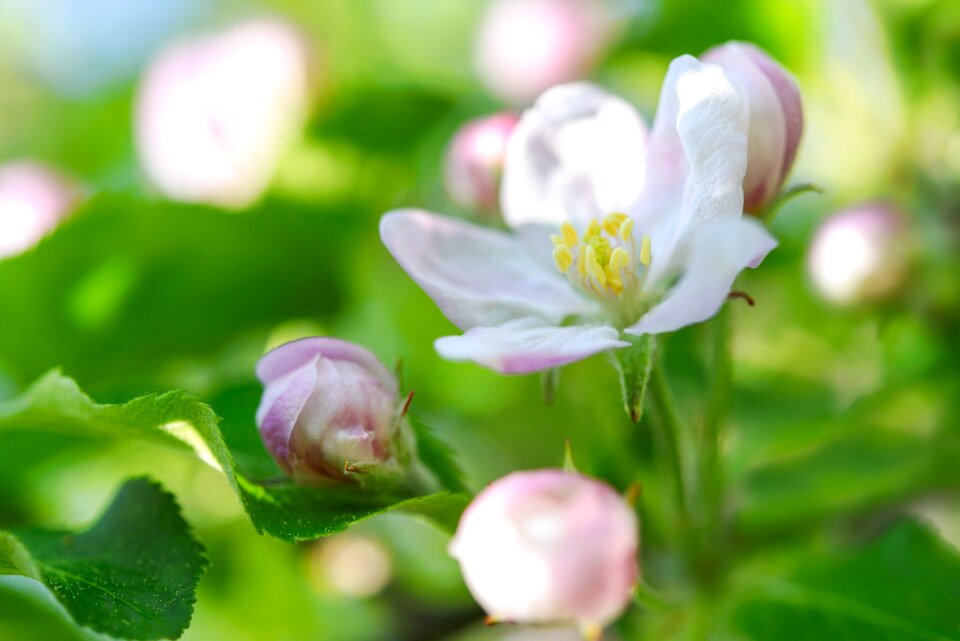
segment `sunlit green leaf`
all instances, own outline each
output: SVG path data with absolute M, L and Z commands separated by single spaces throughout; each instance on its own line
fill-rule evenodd
M 209 406 L 182 392 L 143 396 L 121 405 L 98 405 L 83 393 L 72 380 L 53 371 L 41 379 L 22 396 L 0 405 L 0 429 L 43 430 L 98 436 L 146 438 L 191 451 L 200 459 L 222 472 L 237 494 L 257 530 L 285 540 L 309 540 L 341 531 L 353 523 L 390 510 L 422 515 L 451 531 L 468 499 L 458 484 L 448 485 L 451 490 L 425 496 L 372 496 L 348 489 L 337 490 L 299 486 L 282 477 L 254 478 L 239 470 L 219 428 L 220 419 Z M 426 437 L 420 447 L 428 454 L 427 465 L 437 469 L 441 482 L 455 482 L 452 460 L 433 437 Z

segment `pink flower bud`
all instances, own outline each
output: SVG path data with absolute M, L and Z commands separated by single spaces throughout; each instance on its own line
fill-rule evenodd
M 505 112 L 469 121 L 457 131 L 447 151 L 445 173 L 447 190 L 453 200 L 463 206 L 491 216 L 498 211 L 500 184 L 508 139 L 519 119 L 514 113 Z
M 488 10 L 480 29 L 475 47 L 475 62 L 482 80 L 493 93 L 510 102 L 527 103 L 551 86 L 581 78 L 589 71 L 611 40 L 614 21 L 602 0 L 496 0 Z
M 879 300 L 891 294 L 903 284 L 907 272 L 910 246 L 905 218 L 899 211 L 884 203 L 869 203 L 834 214 L 822 223 L 812 242 L 807 262 L 808 272 L 815 287 L 826 299 L 839 304 L 850 304 Z
M 0 258 L 15 255 L 31 247 L 55 227 L 68 214 L 78 197 L 78 190 L 64 178 L 52 170 L 39 164 L 28 162 L 14 162 L 0 167 Z
M 259 197 L 272 177 L 277 161 L 290 140 L 301 128 L 307 113 L 311 87 L 309 51 L 297 30 L 280 21 L 260 19 L 242 23 L 220 33 L 177 42 L 162 51 L 147 70 L 137 97 L 136 116 L 137 145 L 142 164 L 151 182 L 165 195 L 177 200 L 243 208 Z
M 469 590 L 490 616 L 498 620 L 522 623 L 548 623 L 575 622 L 587 630 L 608 624 L 622 612 L 630 600 L 637 578 L 638 533 L 635 513 L 611 487 L 580 475 L 554 469 L 514 473 L 498 480 L 481 492 L 465 511 L 450 547 L 450 554 L 458 560 Z
M 265 355 L 257 364 L 257 376 L 266 387 L 256 417 L 264 444 L 284 471 L 300 483 L 317 484 L 333 481 L 359 484 L 368 487 L 373 484 L 395 483 L 402 475 L 407 456 L 407 444 L 402 440 L 397 381 L 394 376 L 366 349 L 351 343 L 327 338 L 307 338 L 284 344 Z
M 803 113 L 800 93 L 796 83 L 788 72 L 759 48 L 747 43 L 731 42 L 711 49 L 702 56 L 703 61 L 720 65 L 745 99 L 748 107 L 748 166 L 743 185 L 744 195 L 744 211 L 758 213 L 777 197 L 793 165 L 803 128 Z

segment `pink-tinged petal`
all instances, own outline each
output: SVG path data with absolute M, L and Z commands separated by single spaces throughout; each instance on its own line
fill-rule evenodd
M 320 356 L 316 354 L 274 378 L 267 384 L 256 414 L 256 421 L 265 446 L 275 459 L 289 475 L 291 471 L 288 463 L 289 458 L 291 434 L 304 407 L 313 392 L 317 378 L 317 366 Z
M 747 171 L 743 185 L 746 210 L 756 210 L 776 196 L 782 183 L 783 173 L 783 162 L 786 152 L 786 123 L 781 103 L 769 78 L 755 63 L 744 47 L 736 43 L 731 43 L 707 52 L 702 60 L 720 65 L 747 101 L 748 107 L 748 158 Z
M 599 352 L 628 346 L 627 342 L 620 340 L 617 330 L 611 327 L 586 325 L 565 327 L 550 326 L 535 318 L 523 318 L 494 327 L 476 327 L 459 336 L 444 337 L 437 340 L 435 346 L 439 354 L 444 358 L 455 361 L 472 361 L 503 374 L 523 374 L 542 370 L 580 360 Z
M 777 196 L 790 169 L 798 147 L 803 122 L 801 98 L 796 84 L 787 71 L 761 50 L 751 44 L 732 42 L 712 49 L 702 56 L 704 61 L 719 64 L 748 103 L 748 165 L 744 185 L 745 211 L 759 212 Z
M 612 487 L 577 474 L 550 469 L 513 473 L 486 487 L 464 512 L 448 552 L 459 562 L 469 590 L 489 615 L 518 623 L 551 623 L 576 622 L 582 625 L 604 625 L 617 618 L 630 601 L 637 579 L 638 526 L 634 511 Z
M 642 229 L 649 230 L 653 243 L 653 281 L 674 271 L 677 266 L 672 257 L 675 249 L 700 227 L 708 223 L 740 218 L 743 210 L 742 184 L 746 169 L 747 153 L 745 102 L 719 66 L 700 62 L 692 56 L 681 56 L 671 63 L 662 91 L 657 116 L 650 138 L 645 188 L 635 212 Z
M 691 238 L 686 256 L 686 265 L 681 279 L 663 300 L 626 331 L 635 335 L 664 333 L 706 320 L 715 314 L 727 298 L 736 277 L 745 267 L 756 267 L 778 243 L 762 225 L 752 218 L 742 218 L 737 220 L 715 223 L 704 226 Z
M 518 238 L 503 232 L 416 210 L 399 210 L 385 215 L 381 220 L 380 231 L 383 242 L 399 263 L 428 294 L 452 322 L 462 329 L 480 326 L 495 326 L 517 318 L 536 316 L 557 325 L 567 316 L 592 312 L 593 304 L 579 294 L 552 265 L 541 261 Z M 549 239 L 544 235 L 543 244 L 550 247 Z
M 792 76 L 782 67 L 758 48 L 752 45 L 744 43 L 740 45 L 754 62 L 768 78 L 771 83 L 783 109 L 787 138 L 786 144 L 784 148 L 783 171 L 782 180 L 786 179 L 795 158 L 802 135 L 804 120 L 801 94 L 796 82 Z
M 396 379 L 372 353 L 356 344 L 336 339 L 320 337 L 310 337 L 289 342 L 265 354 L 257 364 L 256 373 L 262 384 L 267 385 L 309 363 L 315 363 L 320 357 L 338 361 L 349 361 L 357 364 L 379 380 L 387 391 L 391 391 L 395 394 L 397 390 Z
M 513 227 L 529 223 L 543 223 L 557 225 L 566 220 L 583 221 L 614 211 L 623 211 L 637 199 L 643 186 L 646 140 L 646 128 L 642 119 L 630 104 L 586 82 L 557 86 L 543 94 L 532 108 L 524 113 L 508 144 L 501 195 L 501 204 L 506 222 Z

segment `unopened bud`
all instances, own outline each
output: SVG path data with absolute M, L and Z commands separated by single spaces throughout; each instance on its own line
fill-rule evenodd
M 582 78 L 588 73 L 612 39 L 614 21 L 605 0 L 495 0 L 487 11 L 476 42 L 475 61 L 481 78 L 493 93 L 510 102 L 520 104 L 527 103 L 551 86 Z
M 759 48 L 747 43 L 730 42 L 707 51 L 702 57 L 702 61 L 719 64 L 746 101 L 748 112 L 748 165 L 743 185 L 744 197 L 744 210 L 751 213 L 759 213 L 778 196 L 794 162 L 803 129 L 803 113 L 800 92 L 792 76 L 780 65 Z
M 77 200 L 78 190 L 59 174 L 39 164 L 30 162 L 13 162 L 0 167 L 0 259 L 17 254 L 33 246 L 46 234 L 55 228 L 60 221 L 68 214 Z
M 257 414 L 257 422 L 264 444 L 283 470 L 299 483 L 312 484 L 338 482 L 366 487 L 395 485 L 404 477 L 410 449 L 403 420 L 396 378 L 369 351 L 355 344 L 329 338 L 307 338 L 284 344 L 265 355 L 257 365 L 257 376 L 266 387 Z
M 453 200 L 463 206 L 487 215 L 495 214 L 498 210 L 500 185 L 507 143 L 518 120 L 516 114 L 505 112 L 470 121 L 460 128 L 454 136 L 447 153 L 445 172 L 447 190 Z
M 521 623 L 577 623 L 585 630 L 594 630 L 613 621 L 629 603 L 637 578 L 638 533 L 635 514 L 619 495 L 607 485 L 575 473 L 558 470 L 543 470 L 510 474 L 483 490 L 465 511 L 449 551 L 459 562 L 467 585 L 481 606 L 496 620 Z
M 832 302 L 840 304 L 851 304 L 880 300 L 896 291 L 906 279 L 910 249 L 910 242 L 905 219 L 899 211 L 884 203 L 870 203 L 834 214 L 824 221 L 816 233 L 811 245 L 807 262 L 808 271 L 814 285 L 823 296 Z

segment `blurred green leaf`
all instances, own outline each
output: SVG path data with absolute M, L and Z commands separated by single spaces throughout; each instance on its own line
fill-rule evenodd
M 277 324 L 290 318 L 325 317 L 340 307 L 343 293 L 341 272 L 348 270 L 351 244 L 365 232 L 372 233 L 373 219 L 365 227 L 355 206 L 330 206 L 330 210 L 266 203 L 253 211 L 231 214 L 205 207 L 145 201 L 132 198 L 104 196 L 97 197 L 33 251 L 0 263 L 0 353 L 5 371 L 22 386 L 57 364 L 67 369 L 95 393 L 123 399 L 144 390 L 169 388 L 168 379 L 183 379 L 172 372 L 176 365 L 221 353 L 247 332 L 255 332 L 265 338 Z
M 832 641 L 943 641 L 960 639 L 960 621 L 957 616 L 957 605 L 960 601 L 960 556 L 931 531 L 915 522 L 903 521 L 865 548 L 840 550 L 821 554 L 805 554 L 798 559 L 797 568 L 785 578 L 762 582 L 741 596 L 742 601 L 733 611 L 733 625 L 753 640 Z
M 0 640 L 7 641 L 100 641 L 105 637 L 76 625 L 60 603 L 45 586 L 32 579 L 14 575 L 0 576 Z
M 848 514 L 900 498 L 913 490 L 928 487 L 934 479 L 934 457 L 936 450 L 921 436 L 890 432 L 878 429 L 861 430 L 823 445 L 772 461 L 761 463 L 747 473 L 738 489 L 740 506 L 736 516 L 737 527 L 743 532 L 756 534 L 773 531 L 784 531 L 841 514 Z
M 88 530 L 80 533 L 28 530 L 0 534 L 0 574 L 19 574 L 43 583 L 63 605 L 77 623 L 117 638 L 132 639 L 178 638 L 189 624 L 193 611 L 196 586 L 207 563 L 202 546 L 194 540 L 174 498 L 152 481 L 141 478 L 126 482 L 98 522 Z
M 328 489 L 299 486 L 284 478 L 252 479 L 238 468 L 219 428 L 220 419 L 209 406 L 182 392 L 143 396 L 122 405 L 98 405 L 82 392 L 74 381 L 56 372 L 50 372 L 23 395 L 0 405 L 0 429 L 41 430 L 100 436 L 145 438 L 193 451 L 201 460 L 222 471 L 238 495 L 256 529 L 287 541 L 309 540 L 336 533 L 361 520 L 392 510 L 425 516 L 445 529 L 453 530 L 469 498 L 465 493 L 444 491 L 425 496 L 368 495 L 352 489 Z

